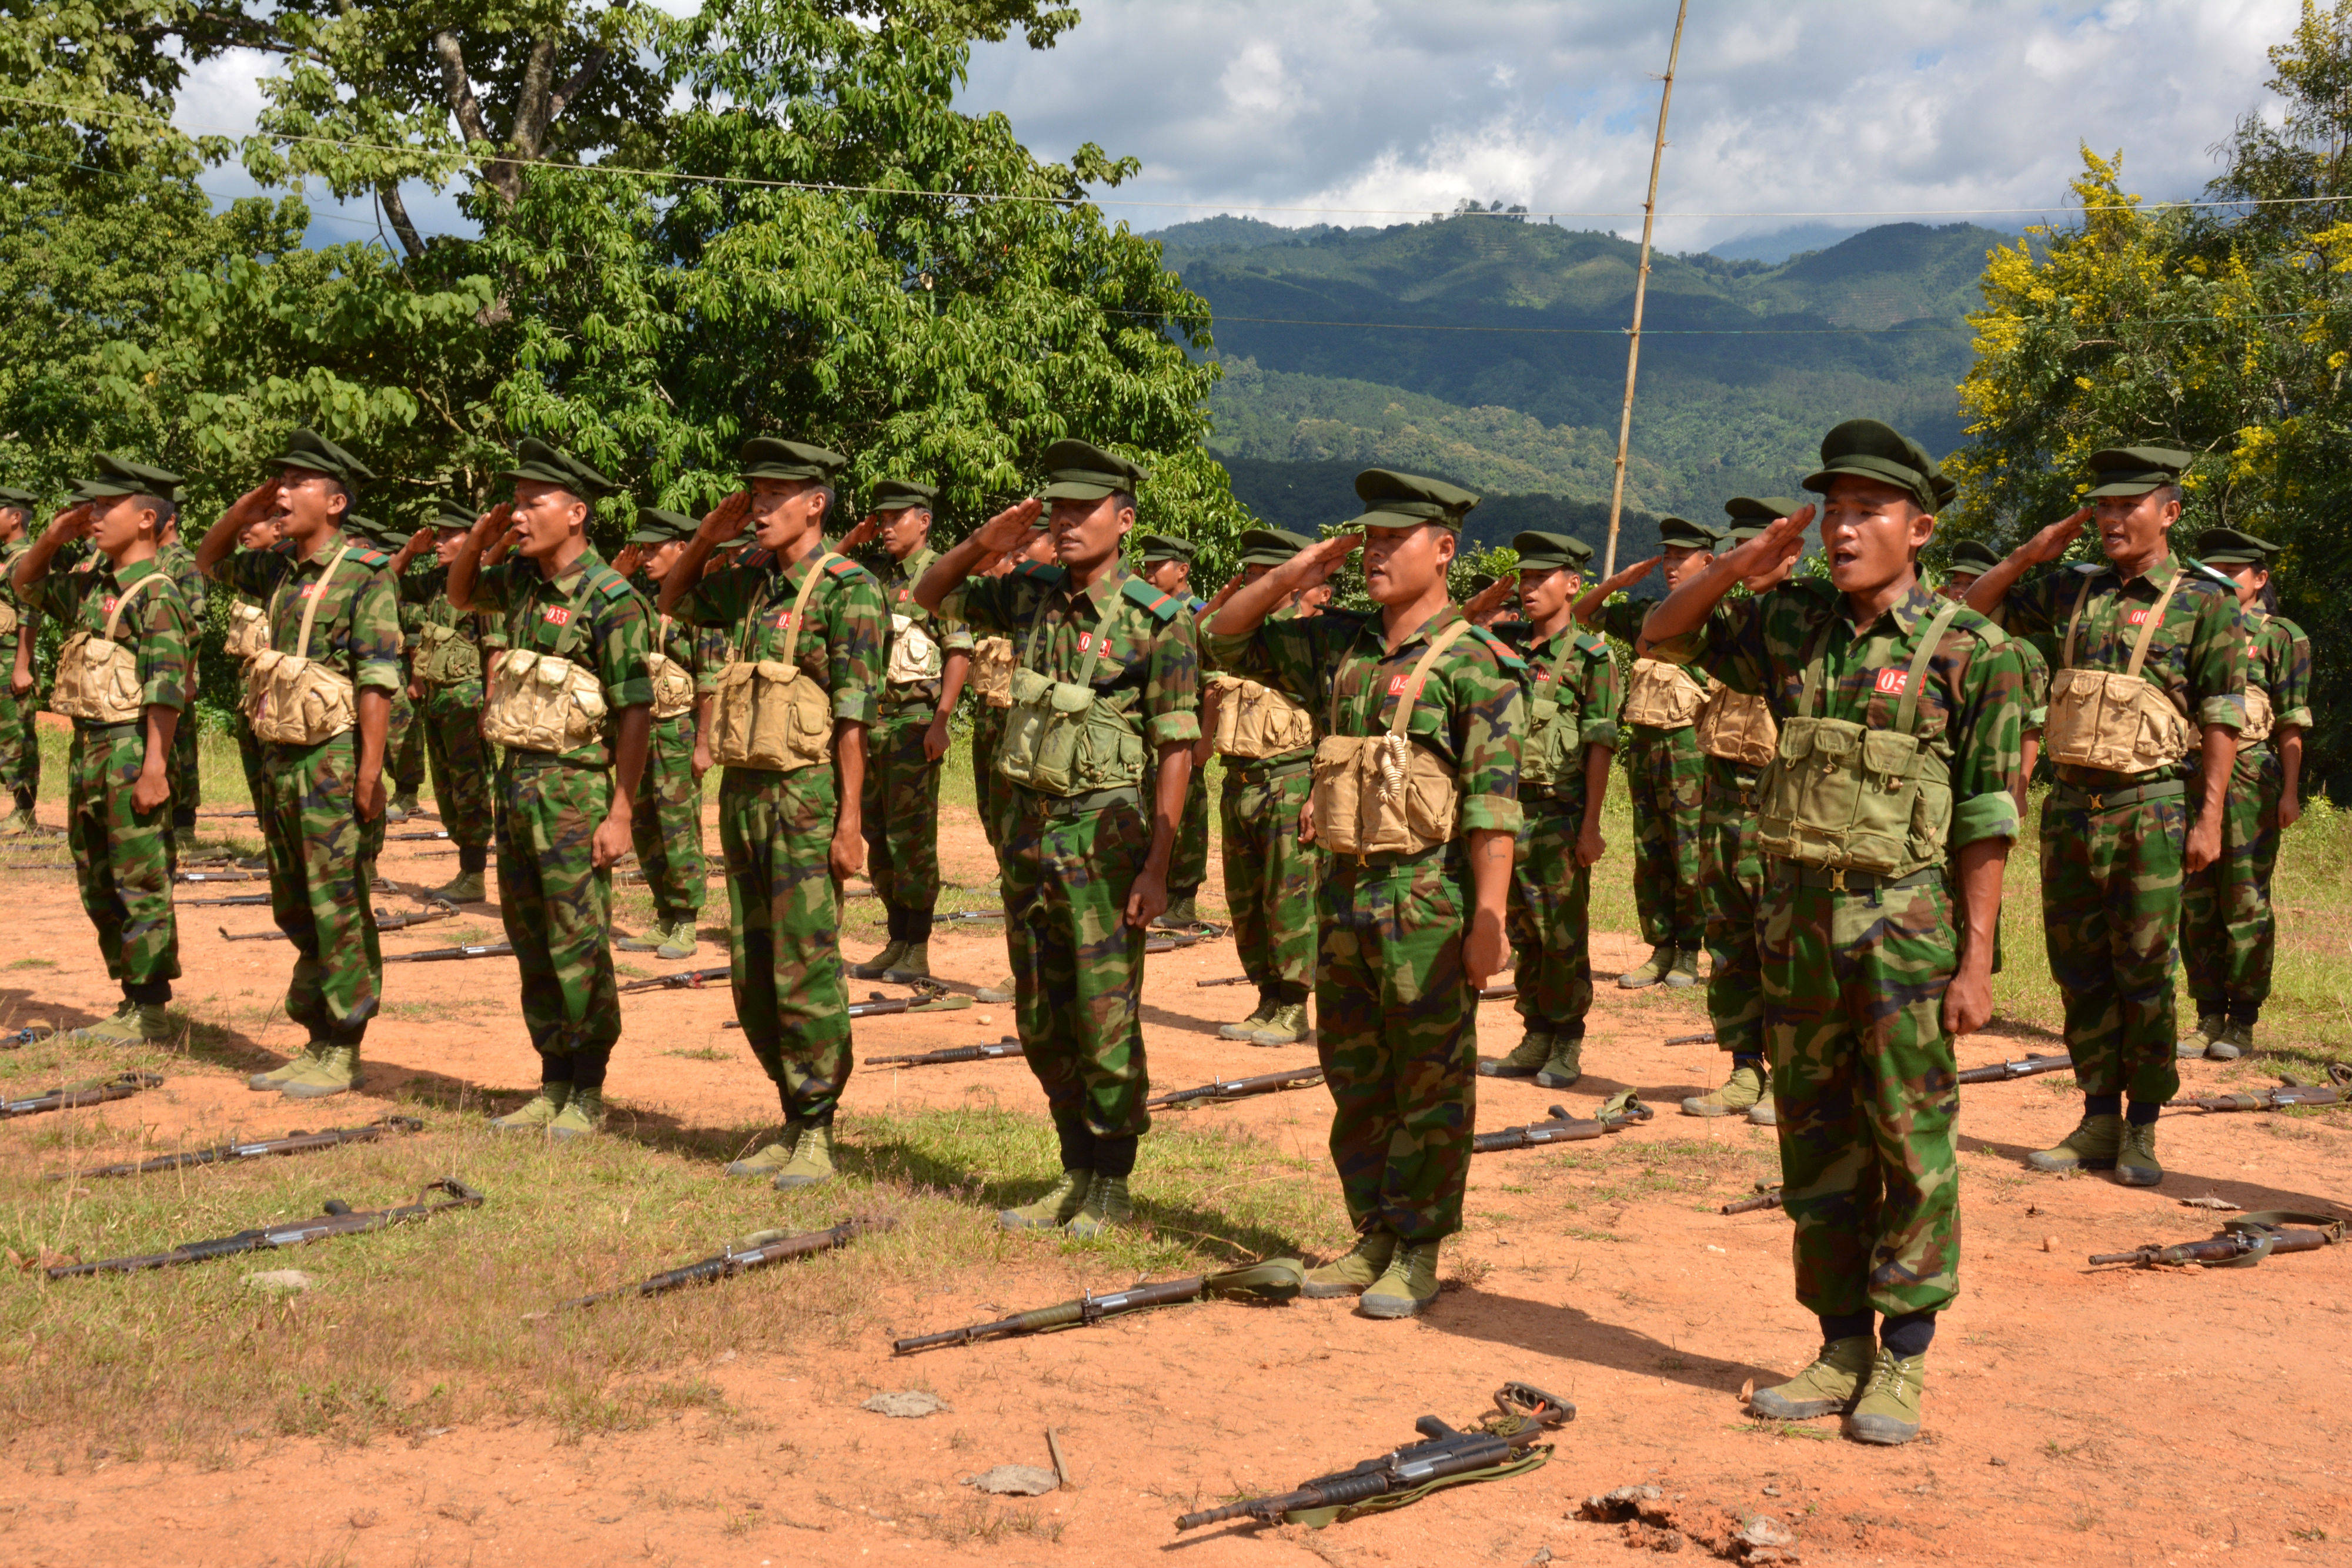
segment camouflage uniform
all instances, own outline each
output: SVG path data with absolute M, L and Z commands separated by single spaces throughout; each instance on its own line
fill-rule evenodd
M 692 766 L 698 728 L 695 710 L 653 722 L 646 759 L 634 804 L 632 842 L 656 908 L 656 922 L 664 928 L 698 923 L 706 897 L 708 882 L 702 814 L 703 787 Z M 661 617 L 648 603 L 647 613 L 657 651 L 693 676 L 698 705 L 716 691 L 718 671 L 728 656 L 725 634 L 718 630 L 684 625 L 672 617 Z
M 1312 792 L 1312 745 L 1289 753 L 1256 759 L 1225 757 L 1220 802 L 1224 888 L 1237 953 L 1245 974 L 1264 1003 L 1283 1008 L 1305 1003 L 1314 981 L 1316 951 L 1316 893 L 1320 859 L 1299 837 L 1298 819 Z M 1286 692 L 1291 701 L 1314 709 L 1320 694 Z M 1297 619 L 1296 608 L 1285 607 L 1266 618 L 1277 623 Z
M 232 729 L 236 741 L 242 770 L 248 788 L 248 797 L 254 807 L 257 830 L 267 844 L 270 835 L 268 814 L 262 809 L 266 790 L 263 749 L 240 699 L 233 705 Z M 236 603 L 259 605 L 262 601 L 244 593 L 232 593 L 231 598 Z M 239 662 L 240 697 L 249 662 Z
M 719 813 L 730 904 L 731 982 L 737 1014 L 755 1055 L 775 1083 L 789 1118 L 828 1127 L 854 1063 L 838 936 L 840 897 L 829 859 L 839 808 L 835 768 L 819 765 L 782 772 L 731 765 L 722 770 Z M 793 646 L 795 664 L 829 691 L 835 721 L 872 726 L 881 682 L 886 621 L 880 589 L 869 573 L 845 559 L 813 554 L 782 569 L 766 563 L 725 568 L 704 579 L 673 606 L 677 621 L 728 632 L 730 658 L 751 662 L 781 659 L 795 598 L 812 570 L 825 574 L 807 601 L 806 623 Z
M 0 547 L 0 601 L 16 609 L 20 619 L 18 628 L 0 637 L 0 790 L 13 797 L 13 810 L 29 812 L 37 800 L 40 773 L 40 749 L 36 718 L 42 704 L 37 662 L 34 664 L 35 685 L 19 698 L 10 687 L 20 639 L 38 636 L 37 612 L 16 595 L 7 577 L 30 544 L 29 536 Z
M 1009 708 L 998 707 L 982 699 L 975 699 L 971 747 L 976 810 L 992 850 L 1002 853 L 1003 835 L 1003 810 L 1005 801 L 1005 786 L 995 771 L 995 758 L 1003 735 Z
M 2184 765 L 2172 763 L 2131 775 L 2060 765 L 2042 818 L 2042 868 L 2045 936 L 2052 972 L 2063 998 L 2066 1038 L 2077 1081 L 2094 1102 L 2126 1093 L 2144 1117 L 2178 1093 L 2173 966 L 2182 894 L 2184 841 L 2189 819 Z M 2125 670 L 2148 611 L 2178 576 L 2182 578 L 2152 639 L 2143 672 L 2194 725 L 2242 728 L 2247 665 L 2242 620 L 2232 591 L 2168 554 L 2152 570 L 2125 584 L 2111 565 L 2057 569 L 2012 588 L 2004 603 L 2010 631 L 2036 642 L 2053 670 L 2062 667 L 2067 624 L 2087 584 L 2074 646 L 2076 668 Z
M 1697 745 L 1695 727 L 1668 729 L 1628 723 L 1622 749 L 1633 804 L 1635 842 L 1634 890 L 1643 938 L 1653 946 L 1695 954 L 1705 945 L 1700 867 L 1706 757 Z M 1596 629 L 1632 644 L 1655 601 L 1620 599 L 1601 607 L 1592 621 Z M 1710 685 L 1703 673 L 1692 672 L 1703 688 Z
M 107 971 L 132 1002 L 153 1004 L 169 1000 L 171 980 L 181 975 L 171 878 L 171 800 L 144 813 L 133 805 L 132 791 L 146 761 L 145 714 L 136 720 L 113 726 L 77 717 L 68 760 L 69 839 L 83 907 L 96 928 Z M 162 574 L 162 583 L 141 590 L 123 613 L 113 640 L 135 651 L 142 705 L 176 709 L 186 724 L 196 624 L 170 574 L 155 560 L 133 562 L 117 570 L 102 557 L 89 573 L 53 570 L 33 585 L 25 602 L 72 630 L 103 637 L 120 595 L 143 580 Z
M 257 815 L 264 823 L 275 923 L 294 942 L 298 955 L 285 1005 L 289 1018 L 305 1028 L 313 1045 L 357 1047 L 381 1001 L 382 963 L 370 890 L 384 832 L 383 819 L 362 820 L 357 797 L 357 727 L 311 747 L 263 743 Z M 387 553 L 338 532 L 309 559 L 299 559 L 290 541 L 264 550 L 235 551 L 214 570 L 215 581 L 267 605 L 272 648 L 292 654 L 299 643 L 305 609 L 315 594 L 319 604 L 308 647 L 309 656 L 338 671 L 358 689 L 390 695 L 402 680 L 396 597 Z M 330 580 L 320 582 L 326 567 L 349 546 Z
M 482 617 L 457 610 L 446 596 L 447 568 L 438 566 L 402 580 L 404 601 L 415 606 L 419 649 L 412 673 L 424 695 L 417 701 L 415 726 L 421 733 L 441 824 L 460 853 L 461 873 L 483 870 L 493 829 L 488 752 L 480 734 L 484 702 Z M 444 639 L 427 629 L 446 629 L 452 635 Z
M 861 822 L 868 851 L 868 876 L 888 912 L 890 938 L 906 943 L 927 943 L 940 887 L 937 838 L 941 764 L 929 758 L 924 741 L 941 696 L 942 677 L 903 683 L 887 680 L 887 644 L 877 715 L 869 734 Z M 971 633 L 960 625 L 935 622 L 912 596 L 912 589 L 937 560 L 940 552 L 922 547 L 901 561 L 880 549 L 860 559 L 879 584 L 889 628 L 901 617 L 936 641 L 942 653 L 971 651 Z
M 2270 992 L 2274 954 L 2275 917 L 2270 890 L 2279 846 L 2278 810 L 2285 785 L 2282 763 L 2271 739 L 2241 746 L 2223 807 L 2221 854 L 2204 872 L 2186 878 L 2181 908 L 2179 943 L 2192 998 L 2201 1017 L 2222 1016 L 2232 1025 L 2253 1025 Z M 2311 649 L 2303 629 L 2283 617 L 2249 615 L 2249 681 L 2270 697 L 2275 728 L 2310 728 Z M 2190 769 L 2188 799 L 2201 801 L 2200 775 Z
M 592 836 L 611 811 L 614 784 L 609 725 L 606 733 L 562 754 L 506 747 L 493 783 L 500 914 L 520 967 L 523 1019 L 551 1082 L 580 1082 L 567 1058 L 585 1057 L 589 1073 L 601 1087 L 601 1063 L 620 1039 L 620 1016 L 610 943 L 610 872 L 593 865 Z M 555 655 L 593 672 L 601 682 L 608 713 L 650 703 L 649 618 L 645 601 L 591 547 L 551 580 L 533 559 L 513 558 L 478 571 L 469 607 L 499 616 L 509 650 Z
M 1127 1169 L 1103 1169 L 1098 1142 L 1138 1139 L 1149 1128 L 1149 1073 L 1138 1013 L 1144 935 L 1125 921 L 1126 904 L 1153 841 L 1150 766 L 1141 785 L 1056 799 L 1000 777 L 1003 883 L 1020 1037 L 1061 1137 L 1064 1168 L 1125 1177 Z M 1073 588 L 1065 569 L 1025 564 L 1002 578 L 968 580 L 942 607 L 982 635 L 1011 635 L 1025 667 L 1055 681 L 1076 682 L 1086 668 L 1095 630 L 1107 625 L 1092 684 L 1097 695 L 1137 727 L 1147 759 L 1163 745 L 1198 740 L 1199 656 L 1193 619 L 1181 602 L 1116 567 L 1086 589 Z
M 1206 767 L 1195 767 L 1191 773 L 1171 857 L 1169 877 L 1171 902 L 1195 894 L 1206 878 L 1209 843 Z
M 170 768 L 173 814 L 177 826 L 192 829 L 202 797 L 198 745 L 200 720 L 195 703 L 198 673 L 193 663 L 188 672 L 186 703 L 175 732 Z M 205 622 L 209 586 L 196 565 L 194 551 L 179 539 L 157 548 L 154 562 L 170 576 L 187 608 L 192 626 L 200 630 Z
M 407 586 L 420 575 L 411 572 L 399 579 L 400 619 L 404 640 L 402 685 L 394 697 L 387 729 L 383 774 L 389 800 L 412 802 L 418 794 L 425 771 L 425 730 L 409 691 L 423 620 L 418 602 Z M 402 542 L 380 538 L 378 542 L 396 555 Z
M 1436 1241 L 1459 1230 L 1475 1120 L 1476 1003 L 1462 963 L 1462 948 L 1473 902 L 1465 835 L 1476 831 L 1521 831 L 1516 747 L 1523 713 L 1518 658 L 1483 631 L 1456 640 L 1431 669 L 1412 711 L 1410 736 L 1454 768 L 1460 789 L 1457 838 L 1414 855 L 1330 856 L 1318 892 L 1318 1050 L 1336 1106 L 1329 1145 L 1351 1221 L 1361 1233 L 1380 1228 L 1409 1246 Z M 1450 605 L 1387 652 L 1380 617 L 1266 621 L 1246 637 L 1211 636 L 1210 652 L 1221 668 L 1288 690 L 1325 693 L 1337 736 L 1384 734 L 1406 676 L 1433 639 L 1462 618 Z
M 1940 1004 L 1959 956 L 1940 845 L 1934 864 L 1892 880 L 1769 859 L 1762 898 L 1761 975 L 1787 1213 L 1793 1223 L 1797 1300 L 1825 1320 L 1877 1311 L 1892 1317 L 1938 1311 L 1956 1295 L 1958 1261 L 1958 1170 L 1951 1132 L 1958 1103 L 1952 1041 L 1941 1027 Z M 1917 586 L 1865 628 L 1851 624 L 1843 595 L 1782 591 L 1720 603 L 1700 632 L 1654 647 L 1653 656 L 1730 675 L 1743 664 L 1759 672 L 1780 724 L 1798 712 L 1808 665 L 1819 673 L 1819 716 L 1892 730 L 1916 652 L 1945 603 Z M 2008 640 L 1984 618 L 1961 607 L 1929 656 L 1912 731 L 1950 773 L 1950 847 L 2015 836 L 2023 709 L 2021 668 Z

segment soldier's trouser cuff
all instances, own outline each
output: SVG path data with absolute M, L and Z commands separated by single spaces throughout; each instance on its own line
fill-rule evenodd
M 124 981 L 121 988 L 126 999 L 138 1006 L 168 1004 L 172 997 L 172 987 L 168 978 L 142 981 Z
M 1054 1120 L 1060 1147 L 1062 1168 L 1066 1170 L 1096 1169 L 1098 1141 L 1086 1120 L 1082 1111 L 1073 1109 L 1066 1112 L 1055 1112 Z
M 488 870 L 488 845 L 461 845 L 458 850 L 459 871 L 463 874 L 482 874 Z
M 2230 1024 L 2251 1027 L 2258 1023 L 2263 1004 L 2258 1000 L 2250 1001 L 2231 1000 L 2227 1005 L 2227 1018 Z
M 1135 1136 L 1098 1136 L 1094 1139 L 1093 1170 L 1099 1176 L 1123 1179 L 1130 1176 L 1136 1164 L 1139 1146 L 1139 1138 Z
M 584 1046 L 568 1054 L 570 1081 L 579 1088 L 601 1089 L 606 1078 L 611 1051 L 609 1046 Z
M 906 908 L 901 911 L 902 940 L 911 944 L 926 944 L 932 930 L 934 917 L 932 909 Z

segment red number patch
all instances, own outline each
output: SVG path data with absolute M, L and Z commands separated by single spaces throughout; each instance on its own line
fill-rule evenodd
M 2128 612 L 2126 618 L 2128 623 L 2135 626 L 2144 625 L 2148 620 L 2151 612 L 2147 607 Z
M 1407 678 L 1404 674 L 1392 674 L 1389 687 L 1389 695 L 1395 696 L 1402 696 L 1406 693 Z
M 549 623 L 560 626 L 567 625 L 572 612 L 568 607 L 551 605 L 541 606 L 541 613 L 543 620 Z
M 1905 690 L 1907 683 L 1908 670 L 1885 669 L 1877 673 L 1874 684 L 1875 690 L 1879 693 L 1890 695 L 1901 695 Z

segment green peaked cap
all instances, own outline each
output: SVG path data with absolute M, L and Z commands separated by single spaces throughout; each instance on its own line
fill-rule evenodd
M 639 507 L 634 528 L 626 537 L 626 543 L 639 545 L 657 545 L 691 538 L 699 528 L 698 519 L 682 513 L 656 507 Z
M 1757 497 L 1738 496 L 1727 502 L 1724 509 L 1733 525 L 1723 533 L 1724 541 L 1734 546 L 1757 537 L 1775 520 L 1792 515 L 1801 505 L 1793 498 L 1779 497 Z
M 307 427 L 298 427 L 288 435 L 282 451 L 272 460 L 272 466 L 299 468 L 325 475 L 351 490 L 377 477 L 352 452 Z
M 39 504 L 38 497 L 29 491 L 11 486 L 0 486 L 0 506 L 17 507 L 30 510 L 37 509 Z
M 2235 528 L 2218 527 L 2202 531 L 2196 541 L 2196 554 L 2208 564 L 2250 564 L 2266 567 L 2271 559 L 2279 553 L 2283 547 Z
M 1969 539 L 1957 542 L 1951 549 L 1948 569 L 1952 571 L 1981 574 L 2000 564 L 2004 557 L 1991 546 L 1981 540 Z
M 749 479 L 766 478 L 831 483 L 849 460 L 842 455 L 814 444 L 774 437 L 754 437 L 739 447 L 740 476 Z
M 477 510 L 461 498 L 445 495 L 436 497 L 434 513 L 429 525 L 437 529 L 470 529 L 479 518 Z
M 1195 558 L 1196 547 L 1193 542 L 1178 536 L 1157 531 L 1141 535 L 1139 559 L 1146 563 L 1172 560 L 1192 564 Z
M 1723 531 L 1710 525 L 1667 515 L 1658 520 L 1658 532 L 1662 545 L 1671 548 L 1711 549 L 1723 538 Z
M 1826 495 L 1837 476 L 1847 476 L 1874 480 L 1904 491 L 1925 511 L 1936 512 L 1948 493 L 1937 465 L 1920 445 L 1881 422 L 1858 418 L 1838 424 L 1822 440 L 1820 449 L 1822 468 L 1801 481 L 1804 489 Z
M 1591 544 L 1568 534 L 1538 530 L 1518 532 L 1512 539 L 1512 547 L 1518 555 L 1518 568 L 1522 570 L 1545 570 L 1564 568 L 1579 570 L 1590 563 L 1594 552 Z
M 78 481 L 77 498 L 83 500 L 108 499 L 134 495 L 148 495 L 170 503 L 184 481 L 179 476 L 156 466 L 126 460 L 108 452 L 96 455 L 97 474 Z
M 867 509 L 875 513 L 916 509 L 933 510 L 939 492 L 938 486 L 901 478 L 885 478 L 875 485 Z
M 1458 532 L 1468 511 L 1479 504 L 1477 495 L 1443 480 L 1374 468 L 1359 473 L 1353 486 L 1367 510 L 1346 526 L 1351 530 L 1368 528 L 1404 528 L 1428 522 Z
M 529 436 L 517 444 L 514 467 L 501 472 L 499 476 L 511 481 L 530 481 L 554 485 L 588 502 L 616 493 L 621 487 L 585 462 L 538 438 Z
M 2189 454 L 2179 450 L 2152 446 L 2135 446 L 2100 450 L 2088 459 L 2096 482 L 2089 493 L 2091 497 L 2134 497 L 2175 482 L 2192 461 Z
M 1098 501 L 1117 492 L 1135 496 L 1150 473 L 1137 463 L 1084 441 L 1065 438 L 1050 444 L 1042 455 L 1049 483 L 1038 493 L 1041 500 Z
M 1247 529 L 1239 537 L 1242 566 L 1279 566 L 1318 541 L 1307 536 L 1289 530 L 1266 528 Z

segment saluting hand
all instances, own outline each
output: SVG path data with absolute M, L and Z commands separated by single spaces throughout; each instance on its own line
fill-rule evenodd
M 972 538 L 983 549 L 1000 554 L 1012 552 L 1025 547 L 1031 535 L 1039 530 L 1045 508 L 1043 501 L 1035 497 L 1028 497 L 995 515 L 975 530 Z
M 748 491 L 739 490 L 727 496 L 701 519 L 698 532 L 714 544 L 724 544 L 740 536 L 750 517 L 751 497 Z
M 1761 533 L 1721 556 L 1717 564 L 1736 572 L 1744 580 L 1753 578 L 1768 578 L 1777 582 L 1803 553 L 1805 530 L 1815 516 L 1815 508 L 1808 504 L 1788 517 L 1774 520 Z
M 630 544 L 624 547 L 612 562 L 613 570 L 619 575 L 625 578 L 634 576 L 642 563 L 640 546 Z
M 867 514 L 840 541 L 836 549 L 841 553 L 846 554 L 874 541 L 880 535 L 878 514 Z
M 2084 525 L 2094 516 L 2094 508 L 2085 506 L 2065 517 L 2037 531 L 2015 552 L 2031 564 L 2042 565 L 2057 561 L 2081 534 Z
M 1611 595 L 1628 588 L 1646 576 L 1663 561 L 1662 554 L 1630 564 L 1606 578 L 1590 591 L 1605 600 Z
M 1507 576 L 1499 579 L 1470 598 L 1462 607 L 1465 617 L 1476 626 L 1489 627 L 1501 619 L 1517 587 L 1516 577 Z

